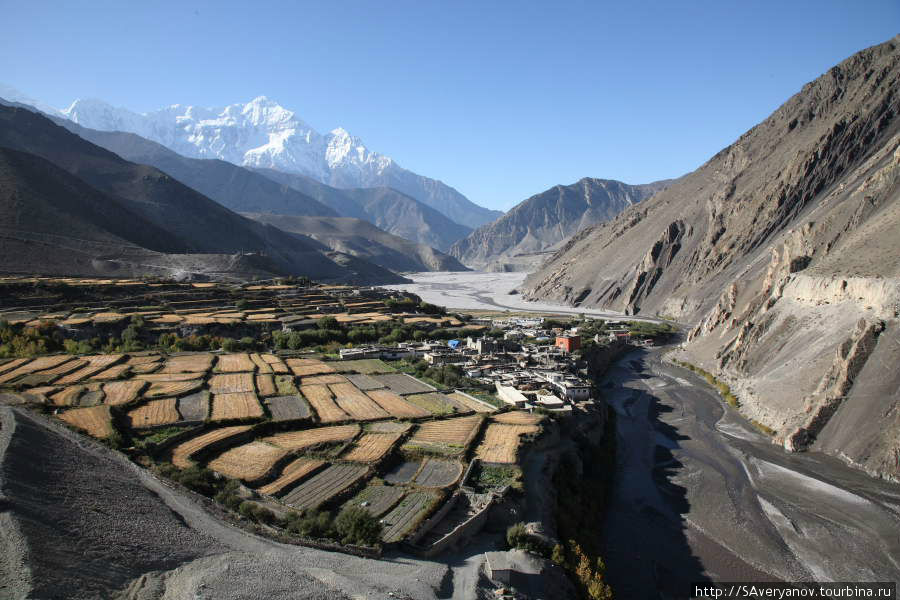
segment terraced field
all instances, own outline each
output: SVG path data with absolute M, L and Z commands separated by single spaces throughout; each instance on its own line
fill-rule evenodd
M 368 375 L 362 374 L 347 374 L 346 379 L 358 388 L 364 391 L 367 391 L 379 389 L 384 389 L 386 386 Z
M 539 414 L 534 414 L 524 411 L 518 410 L 498 414 L 491 417 L 491 421 L 497 423 L 513 425 L 537 425 L 543 420 L 543 416 Z
M 274 421 L 288 421 L 306 419 L 311 416 L 311 411 L 309 406 L 306 401 L 296 394 L 289 396 L 277 396 L 266 398 L 265 403 Z
M 421 468 L 423 463 L 422 459 L 400 463 L 385 474 L 384 480 L 392 484 L 406 484 L 411 482 Z
M 202 388 L 204 382 L 198 379 L 183 381 L 169 381 L 151 382 L 144 394 L 145 398 L 153 398 L 184 395 Z
M 180 416 L 177 410 L 175 398 L 163 398 L 165 399 L 151 400 L 127 413 L 131 428 L 143 428 L 154 427 L 174 423 L 180 420 Z
M 408 375 L 400 373 L 395 374 L 373 375 L 373 379 L 386 386 L 396 393 L 401 395 L 432 392 L 436 389 Z
M 259 441 L 254 441 L 227 450 L 209 462 L 208 467 L 228 477 L 249 482 L 260 480 L 272 471 L 276 464 L 288 454 L 288 450 Z
M 389 543 L 399 541 L 414 530 L 418 523 L 423 519 L 438 500 L 437 496 L 427 492 L 421 491 L 408 494 L 399 504 L 382 518 L 384 528 L 382 532 L 382 541 Z
M 422 423 L 410 439 L 410 443 L 417 444 L 433 444 L 457 446 L 463 448 L 469 444 L 478 432 L 483 417 L 474 415 L 470 417 L 458 417 L 454 419 L 445 419 L 438 421 L 429 421 Z
M 341 457 L 342 459 L 355 462 L 377 462 L 383 458 L 402 434 L 398 433 L 367 433 L 360 437 L 351 449 Z
M 160 371 L 162 373 L 201 372 L 210 371 L 215 357 L 210 354 L 194 354 L 192 355 L 174 356 L 167 359 Z
M 208 391 L 200 391 L 193 394 L 179 398 L 176 405 L 178 411 L 182 420 L 191 422 L 207 420 L 209 413 L 209 403 L 210 395 Z
M 253 373 L 230 373 L 228 374 L 216 374 L 211 377 L 209 383 L 209 391 L 214 394 L 244 392 L 255 392 Z
M 116 363 L 124 359 L 124 355 L 98 355 L 96 356 L 90 356 L 85 358 L 89 364 L 55 381 L 56 385 L 68 385 L 80 382 L 85 379 L 97 374 Z
M 106 403 L 113 406 L 127 404 L 136 400 L 147 383 L 140 380 L 130 380 L 126 381 L 115 381 L 103 384 L 103 389 Z
M 473 411 L 481 413 L 491 413 L 496 412 L 496 408 L 485 402 L 475 399 L 473 399 L 464 394 L 456 392 L 446 394 L 449 398 Z
M 256 418 L 262 418 L 264 415 L 262 408 L 256 396 L 253 392 L 237 392 L 233 393 L 213 394 L 211 421 L 217 421 L 233 419 Z
M 66 356 L 50 356 L 37 358 L 29 362 L 29 359 L 19 359 L 24 362 L 16 363 L 17 362 L 10 363 L 14 367 L 9 369 L 0 376 L 0 384 L 10 382 L 21 376 L 56 367 L 64 363 L 75 360 L 72 356 L 64 355 Z M 9 364 L 4 366 L 9 367 Z
M 431 414 L 441 416 L 454 414 L 458 412 L 470 412 L 464 407 L 462 407 L 447 396 L 433 391 L 428 393 L 423 393 L 411 394 L 404 396 L 405 400 L 427 411 Z
M 113 434 L 113 430 L 111 422 L 111 415 L 108 406 L 102 405 L 86 408 L 76 408 L 68 410 L 62 413 L 59 418 L 73 426 L 77 427 L 92 436 L 101 439 L 107 438 Z
M 397 372 L 394 368 L 379 359 L 362 359 L 358 360 L 345 360 L 340 362 L 336 367 L 343 372 L 356 372 L 364 375 L 381 374 L 388 374 Z
M 320 445 L 341 442 L 346 442 L 354 438 L 360 431 L 360 426 L 356 424 L 338 426 L 322 427 L 279 433 L 263 438 L 262 441 L 282 447 L 289 450 L 300 450 L 312 448 Z
M 274 376 L 271 374 L 261 374 L 256 376 L 256 387 L 260 396 L 265 397 L 278 395 L 278 390 L 275 384 Z
M 342 508 L 357 507 L 363 508 L 375 517 L 380 517 L 386 513 L 398 503 L 403 498 L 407 491 L 406 489 L 398 486 L 369 485 L 353 498 L 345 503 Z
M 321 460 L 303 458 L 299 458 L 286 465 L 279 477 L 270 483 L 260 487 L 256 490 L 261 494 L 270 495 L 276 495 L 320 468 L 327 463 Z
M 335 369 L 331 366 L 319 360 L 313 359 L 294 359 L 286 359 L 287 365 L 296 376 L 306 376 L 329 373 L 334 373 Z
M 192 466 L 191 457 L 204 450 L 210 446 L 242 434 L 250 430 L 252 425 L 238 425 L 240 426 L 225 427 L 212 430 L 190 439 L 183 442 L 174 447 L 171 452 L 172 462 L 177 467 L 184 469 Z
M 424 487 L 442 488 L 452 485 L 458 481 L 463 472 L 463 466 L 460 462 L 431 458 L 427 458 L 424 462 L 413 480 L 413 484 Z
M 254 372 L 256 365 L 251 359 L 249 355 L 240 353 L 235 354 L 224 354 L 220 355 L 214 371 L 220 373 Z
M 329 385 L 329 388 L 333 394 L 337 405 L 354 420 L 364 421 L 388 417 L 390 415 L 368 396 L 350 383 L 338 383 Z
M 397 418 L 419 418 L 431 416 L 432 413 L 424 408 L 406 401 L 404 398 L 389 390 L 383 389 L 367 391 L 366 393 L 389 414 Z
M 312 385 L 310 386 L 301 386 L 300 390 L 317 414 L 320 422 L 325 423 L 331 423 L 349 420 L 350 417 L 334 402 L 333 396 L 328 386 L 322 385 Z
M 476 457 L 487 463 L 513 464 L 517 462 L 517 455 L 521 436 L 539 431 L 539 427 L 533 424 L 521 425 L 508 425 L 500 423 L 490 423 L 487 428 L 483 439 L 476 449 Z
M 309 478 L 281 497 L 282 501 L 298 509 L 304 509 L 317 508 L 334 497 L 348 489 L 366 474 L 368 467 L 360 465 L 342 464 L 336 464 Z
M 342 383 L 347 383 L 348 379 L 344 376 L 339 374 L 327 374 L 323 375 L 306 376 L 301 378 L 302 385 L 324 385 Z

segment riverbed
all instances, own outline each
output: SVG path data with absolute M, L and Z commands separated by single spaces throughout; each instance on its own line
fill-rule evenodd
M 624 318 L 623 313 L 542 302 L 531 302 L 512 292 L 521 286 L 528 274 L 523 272 L 501 273 L 472 271 L 468 272 L 428 272 L 405 274 L 413 283 L 381 286 L 385 288 L 409 292 L 417 295 L 427 302 L 447 307 L 449 309 L 524 312 L 565 315 L 570 314 L 583 314 L 587 316 L 614 319 Z M 645 317 L 637 317 L 628 316 L 628 320 L 652 320 Z
M 753 428 L 733 409 L 724 405 L 713 389 L 692 372 L 661 362 L 659 352 L 635 352 L 612 368 L 605 379 L 604 394 L 617 418 L 617 476 L 604 527 L 608 578 L 618 597 L 637 598 L 682 597 L 692 581 L 900 581 L 900 485 L 872 478 L 834 458 L 814 452 L 792 454 L 771 443 L 769 437 Z

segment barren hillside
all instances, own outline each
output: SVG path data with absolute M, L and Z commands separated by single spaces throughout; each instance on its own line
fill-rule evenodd
M 525 283 L 527 297 L 648 314 L 663 314 L 694 325 L 682 355 L 733 384 L 746 415 L 775 430 L 776 441 L 796 450 L 815 445 L 879 475 L 899 478 L 900 399 L 895 361 L 900 295 L 900 122 L 897 115 L 900 81 L 900 36 L 854 55 L 809 84 L 761 123 L 697 170 L 649 200 L 624 211 L 615 220 L 580 232 Z

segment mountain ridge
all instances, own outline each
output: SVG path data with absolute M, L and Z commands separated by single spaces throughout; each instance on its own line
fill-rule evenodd
M 638 185 L 631 185 L 614 180 L 585 177 L 570 185 L 557 185 L 521 202 L 496 221 L 479 228 L 452 246 L 449 253 L 468 265 L 501 270 L 528 270 L 538 266 L 542 256 L 579 230 L 596 223 L 607 221 L 628 207 L 642 200 L 668 185 L 671 180 Z
M 134 133 L 161 144 L 182 155 L 193 158 L 218 158 L 237 165 L 278 170 L 289 173 L 302 174 L 336 187 L 392 187 L 430 206 L 456 222 L 472 228 L 493 220 L 504 213 L 475 205 L 455 189 L 440 181 L 416 174 L 401 167 L 391 158 L 369 150 L 361 140 L 339 126 L 323 136 L 292 112 L 262 95 L 249 101 L 212 109 L 176 104 L 143 114 L 116 107 L 98 99 L 79 99 L 63 110 L 54 109 L 53 116 L 62 116 L 91 129 Z M 32 104 L 38 103 L 10 86 L 2 86 L 9 100 Z
M 625 210 L 612 221 L 586 228 L 572 238 L 522 285 L 525 297 L 619 310 L 631 314 L 661 314 L 693 326 L 683 347 L 674 356 L 707 370 L 729 385 L 739 399 L 742 414 L 772 431 L 774 440 L 790 450 L 815 449 L 830 453 L 875 475 L 900 480 L 896 441 L 900 432 L 900 375 L 888 366 L 900 339 L 900 146 L 897 100 L 900 96 L 900 40 L 899 36 L 848 58 L 805 86 L 771 115 L 697 169 L 648 200 Z

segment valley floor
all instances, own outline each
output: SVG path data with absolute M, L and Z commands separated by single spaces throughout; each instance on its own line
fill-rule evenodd
M 618 477 L 606 520 L 606 558 L 610 583 L 619 598 L 655 598 L 661 593 L 682 598 L 687 585 L 699 581 L 900 581 L 900 485 L 873 479 L 833 458 L 817 453 L 788 454 L 748 424 L 732 409 L 725 407 L 714 390 L 695 374 L 662 362 L 660 353 L 639 351 L 629 355 L 609 371 L 603 390 L 617 416 Z
M 614 319 L 622 318 L 623 314 L 612 311 L 575 307 L 559 304 L 525 301 L 519 294 L 509 294 L 521 285 L 529 273 L 524 272 L 500 273 L 491 272 L 469 271 L 471 272 L 428 272 L 405 274 L 413 283 L 382 286 L 387 289 L 406 291 L 420 296 L 423 301 L 455 309 L 536 312 L 546 314 L 582 314 L 595 317 L 604 317 Z M 653 320 L 640 317 L 629 316 L 628 320 Z

